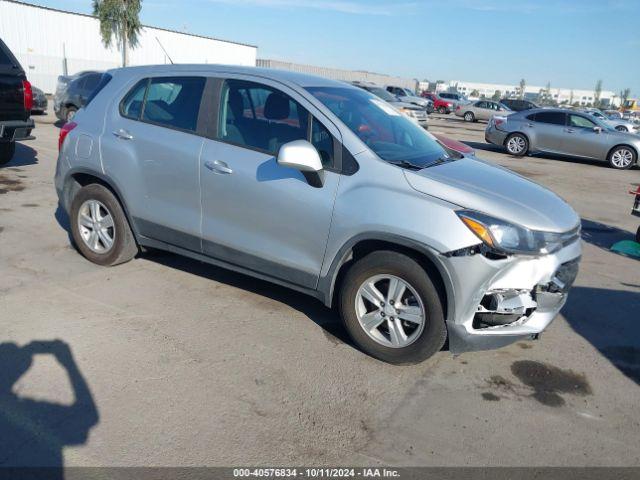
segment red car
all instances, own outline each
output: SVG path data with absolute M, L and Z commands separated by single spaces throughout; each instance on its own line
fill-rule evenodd
M 423 92 L 421 95 L 422 97 L 427 98 L 433 101 L 435 110 L 439 113 L 444 114 L 450 114 L 453 110 L 453 103 L 440 98 L 437 94 L 430 92 Z

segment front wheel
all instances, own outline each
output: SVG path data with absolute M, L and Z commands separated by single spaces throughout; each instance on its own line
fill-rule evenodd
M 7 164 L 13 157 L 15 153 L 15 142 L 0 142 L 0 165 Z
M 628 132 L 628 130 L 625 126 L 620 125 L 615 127 L 615 129 L 618 131 L 624 132 Z
M 112 266 L 129 261 L 134 258 L 138 251 L 137 244 L 120 203 L 110 190 L 100 184 L 90 184 L 80 189 L 74 197 L 71 207 L 70 220 L 73 239 L 78 249 L 83 256 L 94 263 L 105 266 Z
M 65 119 L 67 123 L 71 122 L 75 116 L 76 112 L 77 114 L 77 110 L 74 106 L 70 106 L 66 108 L 65 115 Z
M 355 263 L 348 272 L 342 284 L 340 294 L 340 309 L 342 318 L 351 337 L 359 348 L 366 353 L 383 361 L 396 364 L 417 363 L 430 357 L 441 349 L 446 339 L 446 329 L 442 305 L 437 291 L 425 270 L 411 257 L 392 251 L 379 251 L 370 254 Z
M 621 170 L 629 169 L 637 160 L 636 152 L 629 147 L 625 146 L 620 146 L 613 149 L 610 153 L 608 157 L 608 161 L 611 167 Z
M 517 133 L 511 135 L 507 138 L 505 142 L 505 146 L 508 152 L 512 155 L 521 157 L 525 155 L 528 151 L 529 147 L 529 143 L 527 138 L 524 135 Z
M 441 107 L 438 108 L 438 112 L 441 114 L 445 114 L 447 113 L 447 109 L 446 108 L 441 106 Z

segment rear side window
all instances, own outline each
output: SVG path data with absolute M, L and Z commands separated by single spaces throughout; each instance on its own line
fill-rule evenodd
M 196 131 L 200 105 L 206 79 L 202 77 L 163 77 L 143 80 L 137 83 L 121 102 L 120 111 L 122 116 L 132 119 L 186 131 Z
M 205 79 L 201 77 L 176 77 L 172 78 L 153 78 L 148 87 L 142 116 L 142 120 L 161 125 L 189 131 L 195 131 L 196 127 Z
M 565 119 L 566 115 L 562 112 L 537 112 L 535 119 L 536 122 L 556 125 L 560 125 L 565 126 Z
M 122 116 L 135 120 L 139 120 L 141 115 L 148 81 L 148 78 L 137 83 L 129 93 L 125 97 L 120 106 L 120 112 Z

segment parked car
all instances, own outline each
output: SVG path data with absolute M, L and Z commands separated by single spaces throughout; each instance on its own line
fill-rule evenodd
M 429 102 L 427 99 L 417 96 L 414 92 L 409 89 L 401 87 L 395 86 L 387 86 L 386 90 L 396 96 L 400 101 L 417 105 L 423 108 L 429 108 Z
M 419 362 L 439 351 L 448 337 L 451 352 L 498 347 L 519 340 L 536 338 L 560 311 L 576 273 L 581 252 L 579 216 L 556 194 L 507 170 L 445 149 L 426 131 L 367 91 L 344 83 L 294 72 L 229 66 L 164 65 L 110 70 L 94 96 L 61 131 L 55 185 L 62 207 L 68 212 L 73 238 L 81 255 L 100 265 L 114 265 L 131 260 L 142 246 L 164 249 L 289 287 L 337 307 L 355 344 L 371 356 L 393 363 Z M 212 319 L 227 328 L 225 319 Z
M 483 120 L 487 121 L 495 115 L 505 116 L 514 113 L 509 107 L 498 102 L 486 100 L 481 100 L 464 105 L 457 105 L 455 112 L 455 116 L 463 117 L 466 122 L 475 122 L 479 120 Z
M 530 152 L 544 152 L 591 159 L 606 160 L 612 168 L 627 169 L 636 164 L 640 150 L 640 137 L 635 135 L 618 131 L 586 113 L 563 109 L 536 109 L 516 113 L 506 117 L 496 117 L 488 125 L 485 131 L 485 138 L 488 143 L 504 146 L 511 155 L 522 156 Z
M 454 110 L 459 105 L 463 105 L 469 103 L 468 98 L 463 95 L 459 93 L 449 92 L 439 92 L 437 95 L 443 100 L 451 102 Z
M 603 113 L 610 119 L 614 120 L 615 119 L 620 119 L 624 118 L 623 113 L 619 111 L 615 110 L 605 110 Z
M 406 116 L 416 121 L 420 125 L 425 128 L 428 128 L 428 119 L 427 110 L 414 104 L 399 101 L 397 97 L 393 95 L 383 88 L 370 84 L 354 83 L 354 85 L 371 93 L 393 106 Z
M 533 102 L 527 100 L 521 99 L 507 98 L 503 98 L 498 102 L 506 106 L 510 109 L 514 111 L 519 111 L 528 110 L 536 108 L 541 108 Z
M 68 122 L 72 120 L 76 112 L 85 105 L 87 99 L 98 85 L 101 79 L 103 74 L 99 72 L 90 71 L 79 75 L 71 79 L 66 86 L 57 90 L 54 100 L 54 113 L 58 119 Z
M 30 116 L 33 100 L 32 88 L 21 65 L 3 41 L 0 38 L 0 166 L 7 163 L 13 158 L 15 151 L 15 142 L 19 140 L 31 140 L 31 132 L 34 127 L 34 123 Z
M 640 130 L 640 125 L 628 120 L 621 118 L 611 118 L 605 115 L 598 110 L 593 109 L 585 112 L 601 121 L 603 123 L 619 131 L 624 132 L 638 133 Z
M 422 94 L 424 98 L 426 98 L 432 101 L 435 109 L 438 113 L 443 114 L 448 114 L 452 112 L 454 108 L 453 102 L 441 98 L 437 95 L 431 92 L 423 92 Z
M 32 86 L 33 98 L 33 104 L 31 110 L 31 114 L 39 114 L 41 115 L 46 113 L 48 106 L 48 101 L 44 92 L 40 89 L 36 87 Z

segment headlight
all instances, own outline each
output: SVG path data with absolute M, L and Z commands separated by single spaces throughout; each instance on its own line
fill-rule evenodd
M 400 108 L 400 111 L 407 116 L 413 118 L 415 117 L 415 111 L 410 109 L 404 108 Z
M 578 230 L 565 233 L 544 232 L 533 230 L 506 222 L 475 211 L 464 210 L 456 212 L 465 225 L 489 247 L 505 253 L 518 254 L 527 254 L 531 255 L 552 253 L 560 249 L 566 241 L 575 237 L 579 234 Z

